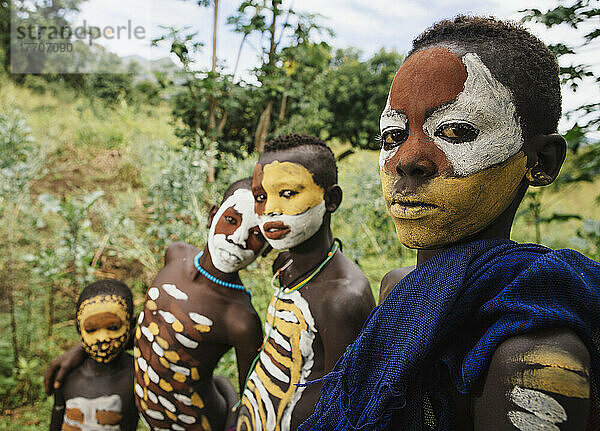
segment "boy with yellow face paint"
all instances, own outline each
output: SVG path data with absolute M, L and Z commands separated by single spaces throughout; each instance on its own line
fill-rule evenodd
M 518 244 L 509 240 L 514 215 L 528 187 L 548 185 L 555 179 L 565 156 L 565 140 L 555 133 L 560 115 L 560 88 L 557 62 L 546 46 L 520 26 L 488 18 L 458 17 L 452 21 L 442 21 L 418 37 L 394 79 L 380 121 L 382 146 L 379 163 L 384 198 L 402 244 L 418 250 L 416 266 L 388 272 L 381 284 L 380 304 L 326 381 L 314 414 L 300 427 L 299 431 L 344 430 L 595 430 L 600 429 L 600 265 L 571 250 L 554 251 L 535 244 Z
M 246 383 L 239 411 L 237 430 L 295 430 L 312 412 L 320 390 L 320 384 L 305 386 L 307 382 L 318 379 L 330 371 L 347 346 L 356 336 L 374 305 L 374 301 L 367 279 L 357 266 L 342 254 L 339 244 L 333 237 L 330 225 L 331 215 L 341 203 L 342 192 L 337 183 L 337 170 L 333 154 L 323 141 L 315 137 L 299 135 L 286 135 L 269 142 L 254 171 L 252 186 L 260 228 L 269 244 L 276 250 L 287 250 L 278 260 L 281 264 L 273 279 L 274 294 L 268 309 L 265 325 L 265 339 L 256 364 Z
M 85 287 L 78 300 L 76 322 L 83 348 L 89 356 L 82 364 L 71 372 L 62 387 L 54 392 L 55 400 L 50 428 L 51 431 L 65 430 L 100 431 L 133 431 L 137 428 L 138 415 L 133 392 L 133 379 L 134 375 L 133 358 L 124 352 L 133 332 L 135 325 L 133 317 L 133 304 L 131 292 L 125 284 L 114 280 L 100 280 Z

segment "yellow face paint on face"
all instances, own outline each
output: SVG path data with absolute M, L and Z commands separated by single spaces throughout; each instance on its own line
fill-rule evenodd
M 82 302 L 77 313 L 77 319 L 81 334 L 83 347 L 90 356 L 98 362 L 109 362 L 117 356 L 124 348 L 129 334 L 130 324 L 130 318 L 125 300 L 117 295 L 98 295 Z
M 273 161 L 263 167 L 263 175 L 262 184 L 267 196 L 263 214 L 277 213 L 289 215 L 296 215 L 316 206 L 323 201 L 324 190 L 315 183 L 311 173 L 303 166 L 298 163 Z
M 517 193 L 519 185 L 526 172 L 526 155 L 521 151 L 501 164 L 488 168 L 466 177 L 436 177 L 421 186 L 415 193 L 404 194 L 396 189 L 395 184 L 398 177 L 387 172 L 382 168 L 380 172 L 384 196 L 388 210 L 395 224 L 399 240 L 407 247 L 421 249 L 438 248 L 475 234 L 490 224 L 510 205 Z

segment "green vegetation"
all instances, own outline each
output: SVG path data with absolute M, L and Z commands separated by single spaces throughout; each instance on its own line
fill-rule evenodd
M 14 77 L 0 71 L 0 294 L 7 299 L 0 306 L 0 430 L 37 430 L 47 428 L 52 404 L 43 393 L 42 376 L 50 360 L 79 341 L 74 325 L 74 300 L 82 287 L 95 278 L 113 277 L 125 281 L 132 288 L 137 309 L 141 308 L 146 289 L 161 266 L 166 245 L 179 239 L 200 246 L 206 241 L 205 227 L 209 206 L 217 202 L 228 183 L 250 175 L 264 141 L 290 131 L 317 134 L 330 142 L 337 157 L 344 202 L 333 218 L 334 232 L 342 240 L 344 252 L 364 269 L 377 299 L 381 277 L 392 268 L 414 264 L 415 252 L 400 245 L 382 201 L 376 147 L 378 117 L 388 93 L 389 83 L 403 56 L 383 50 L 365 60 L 355 49 L 335 51 L 328 44 L 318 43 L 312 37 L 320 31 L 329 31 L 317 23 L 319 17 L 282 10 L 280 0 L 266 1 L 264 8 L 249 0 L 242 3 L 236 15 L 228 20 L 234 31 L 264 36 L 261 63 L 253 73 L 260 85 L 246 84 L 220 70 L 215 57 L 211 70 L 195 70 L 189 54 L 203 45 L 184 30 L 172 29 L 155 43 L 169 43 L 182 68 L 173 76 L 158 74 L 155 81 L 136 82 L 133 74 L 31 76 Z M 598 132 L 597 113 L 572 128 L 567 135 L 571 150 L 556 185 L 530 191 L 519 208 L 512 237 L 521 242 L 538 242 L 554 248 L 572 247 L 600 260 L 600 208 L 598 206 L 600 145 L 591 132 Z M 263 317 L 272 293 L 270 285 L 273 254 L 254 263 L 241 276 L 253 293 L 255 307 Z M 227 352 L 216 371 L 237 382 L 233 351 Z M 566 84 L 590 78 L 585 69 L 563 69 Z M 561 10 L 552 12 L 559 19 L 579 14 L 585 18 L 587 3 L 572 12 Z M 554 26 L 542 11 L 532 11 L 530 17 Z M 55 3 L 75 10 L 80 1 L 72 0 Z M 200 1 L 197 4 L 218 9 L 218 1 Z M 7 41 L 2 41 L 0 56 L 5 66 Z M 568 74 L 578 70 L 584 74 L 569 81 Z M 6 9 L 2 9 L 0 24 L 6 28 Z M 107 52 L 102 61 L 117 61 Z

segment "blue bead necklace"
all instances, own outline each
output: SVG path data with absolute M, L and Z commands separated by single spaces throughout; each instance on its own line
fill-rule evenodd
M 197 270 L 205 277 L 209 280 L 219 285 L 229 288 L 245 292 L 252 300 L 252 295 L 250 291 L 240 284 L 230 283 L 219 279 L 211 274 L 207 271 L 200 265 L 199 260 L 203 254 L 203 251 L 202 251 L 194 257 L 194 264 Z

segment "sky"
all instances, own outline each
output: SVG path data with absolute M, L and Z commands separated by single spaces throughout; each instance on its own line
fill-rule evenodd
M 323 34 L 323 39 L 336 48 L 356 47 L 362 51 L 365 59 L 381 48 L 406 53 L 410 48 L 412 39 L 439 20 L 461 14 L 492 15 L 499 18 L 518 20 L 522 15 L 518 11 L 525 8 L 537 8 L 543 10 L 556 6 L 556 0 L 392 0 L 284 0 L 284 6 L 290 6 L 299 11 L 319 14 L 319 23 L 332 29 L 336 35 L 332 38 Z M 122 40 L 100 40 L 101 44 L 121 56 L 138 55 L 151 60 L 169 56 L 169 49 L 166 44 L 150 49 L 149 40 L 165 33 L 164 26 L 189 27 L 189 32 L 198 32 L 197 38 L 205 43 L 205 47 L 196 57 L 197 68 L 210 68 L 213 8 L 200 8 L 194 0 L 87 0 L 82 6 L 78 21 L 101 26 L 127 25 L 130 19 L 132 26 L 144 26 L 144 39 Z M 242 36 L 232 31 L 232 27 L 227 24 L 227 17 L 234 14 L 240 0 L 220 0 L 217 55 L 220 63 L 227 71 L 232 72 L 236 59 Z M 550 31 L 541 25 L 529 23 L 525 25 L 546 43 L 566 42 L 579 46 L 584 44 L 581 35 L 585 30 L 576 31 L 564 25 L 553 27 Z M 596 84 L 588 83 L 575 94 L 565 89 L 563 93 L 563 111 L 600 99 L 600 90 Z M 249 71 L 259 63 L 258 56 L 260 40 L 253 37 L 243 48 L 237 75 L 243 79 L 250 79 Z M 564 65 L 574 61 L 592 63 L 596 72 L 600 75 L 600 41 L 593 46 L 580 46 L 580 56 L 571 56 L 562 60 Z M 561 129 L 568 127 L 570 122 L 562 121 Z

